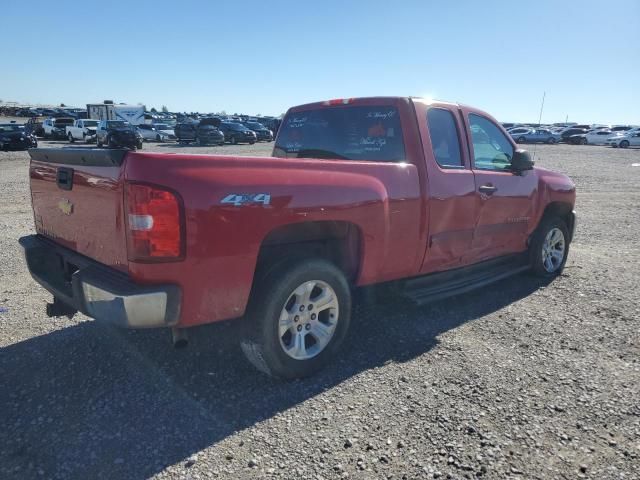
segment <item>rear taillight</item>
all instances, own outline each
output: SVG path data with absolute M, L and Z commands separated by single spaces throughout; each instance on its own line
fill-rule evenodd
M 161 187 L 144 184 L 127 183 L 125 197 L 127 213 L 127 245 L 128 257 L 130 261 L 169 261 L 178 260 L 184 257 L 183 219 L 182 204 L 177 194 Z

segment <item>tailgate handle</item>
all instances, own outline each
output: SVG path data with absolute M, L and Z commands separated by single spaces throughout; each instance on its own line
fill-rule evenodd
M 63 190 L 71 190 L 73 186 L 73 176 L 74 172 L 73 168 L 63 167 L 59 167 L 57 171 L 57 175 L 56 179 L 58 187 Z

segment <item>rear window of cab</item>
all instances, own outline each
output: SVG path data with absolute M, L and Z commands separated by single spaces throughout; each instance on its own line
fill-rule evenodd
M 392 162 L 403 162 L 406 158 L 400 119 L 397 108 L 393 106 L 357 106 L 349 105 L 313 109 L 291 113 L 282 122 L 274 150 L 274 156 L 289 158 L 314 158 Z

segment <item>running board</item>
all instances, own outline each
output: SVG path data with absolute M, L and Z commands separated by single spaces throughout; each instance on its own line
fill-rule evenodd
M 409 279 L 404 282 L 403 295 L 413 300 L 416 304 L 421 305 L 455 295 L 465 293 L 530 269 L 527 255 L 510 255 L 468 266 Z

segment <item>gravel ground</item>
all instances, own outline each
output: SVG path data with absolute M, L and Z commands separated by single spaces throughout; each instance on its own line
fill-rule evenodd
M 480 291 L 418 308 L 397 298 L 377 307 L 359 299 L 355 319 L 342 357 L 317 377 L 283 384 L 257 373 L 245 360 L 238 346 L 238 323 L 224 323 L 195 329 L 188 350 L 173 351 L 167 331 L 120 331 L 102 326 L 84 317 L 48 319 L 43 310 L 49 296 L 29 277 L 16 239 L 34 230 L 27 186 L 27 153 L 0 153 L 0 477 L 4 479 L 45 478 L 111 479 L 168 478 L 284 478 L 288 479 L 373 478 L 415 479 L 420 478 L 640 478 L 640 309 L 639 305 L 640 169 L 640 150 L 598 147 L 537 146 L 537 164 L 567 173 L 577 182 L 579 225 L 565 273 L 547 286 L 524 274 Z M 269 154 L 269 144 L 247 147 L 179 148 L 173 145 L 145 145 L 147 150 L 250 154 Z

